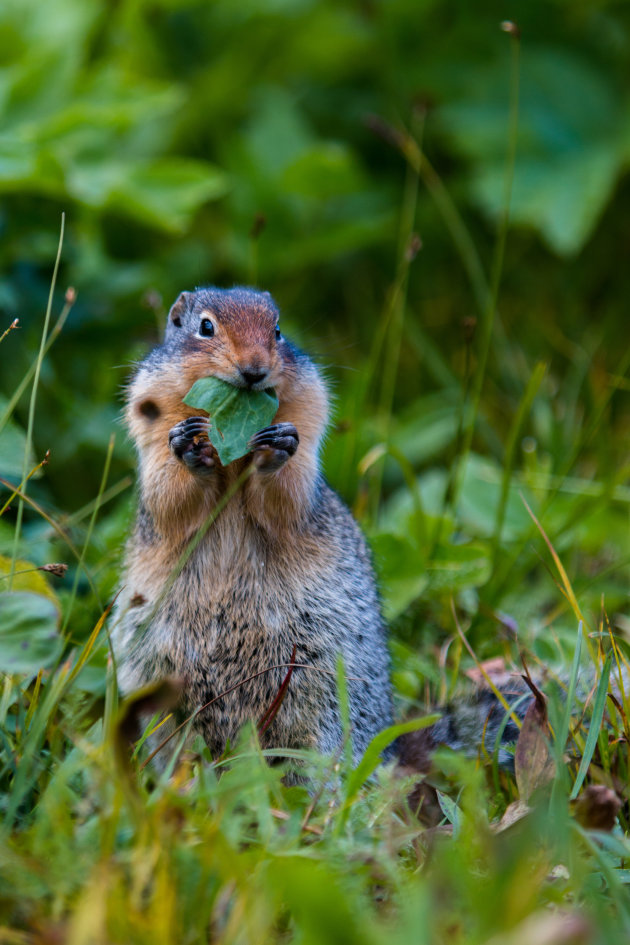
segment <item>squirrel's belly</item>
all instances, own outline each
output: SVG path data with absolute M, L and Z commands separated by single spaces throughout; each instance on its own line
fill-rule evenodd
M 341 653 L 348 676 L 353 727 L 358 731 L 358 748 L 391 720 L 388 693 L 388 660 L 371 572 L 353 555 L 350 561 L 333 553 L 319 554 L 314 541 L 299 559 L 279 556 L 272 547 L 262 548 L 250 535 L 239 553 L 232 535 L 232 555 L 227 554 L 227 544 L 199 549 L 169 588 L 169 572 L 160 575 L 155 567 L 149 582 L 147 567 L 130 569 L 129 599 L 139 598 L 142 604 L 125 612 L 115 641 L 121 689 L 125 693 L 159 678 L 172 675 L 185 681 L 178 713 L 181 721 L 211 702 L 197 717 L 195 727 L 215 753 L 249 720 L 260 726 L 280 692 L 295 651 L 295 664 L 277 716 L 262 737 L 263 744 L 284 746 L 315 745 L 323 751 L 333 750 L 340 737 L 336 684 L 336 661 Z
M 233 741 L 244 724 L 249 721 L 260 727 L 281 690 L 293 657 L 299 668 L 292 669 L 290 683 L 277 718 L 261 736 L 263 743 L 290 746 L 317 745 L 324 722 L 317 722 L 324 714 L 331 720 L 336 712 L 335 667 L 326 660 L 332 649 L 320 640 L 312 640 L 302 621 L 282 620 L 277 607 L 235 599 L 231 602 L 207 600 L 174 612 L 166 600 L 164 607 L 137 637 L 135 647 L 123 646 L 119 668 L 119 680 L 124 693 L 166 675 L 179 678 L 183 682 L 182 699 L 177 713 L 182 721 L 211 702 L 198 716 L 194 728 L 203 736 L 213 753 L 221 751 L 227 740 Z
M 227 675 L 231 684 L 235 683 L 234 674 L 240 672 L 240 678 L 273 665 L 290 662 L 293 645 L 301 647 L 303 660 L 313 655 L 308 649 L 307 605 L 302 589 L 288 588 L 276 573 L 275 581 L 267 574 L 263 566 L 222 574 L 196 566 L 183 572 L 168 591 L 155 592 L 155 588 L 141 581 L 123 610 L 115 636 L 120 664 L 133 664 L 138 671 L 123 673 L 124 689 L 133 688 L 132 677 L 137 686 L 161 675 L 204 678 L 210 683 Z

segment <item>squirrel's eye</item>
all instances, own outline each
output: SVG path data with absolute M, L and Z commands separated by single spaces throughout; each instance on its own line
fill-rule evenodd
M 276 325 L 275 330 L 275 336 L 278 341 L 281 337 L 281 331 L 279 325 Z
M 199 334 L 206 337 L 212 337 L 214 334 L 214 326 L 211 320 L 207 318 L 201 320 L 199 331 Z

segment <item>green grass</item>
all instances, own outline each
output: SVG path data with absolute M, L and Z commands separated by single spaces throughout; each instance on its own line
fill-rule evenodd
M 6 821 L 0 857 L 4 941 L 43 941 L 56 935 L 61 941 L 160 942 L 450 942 L 523 941 L 523 926 L 532 921 L 562 929 L 567 915 L 584 931 L 577 941 L 614 943 L 627 940 L 630 918 L 625 862 L 630 850 L 621 825 L 607 835 L 581 827 L 571 815 L 567 797 L 578 757 L 532 800 L 530 811 L 504 830 L 498 819 L 517 790 L 508 778 L 497 791 L 489 785 L 490 764 L 444 754 L 439 763 L 446 827 L 435 832 L 422 829 L 404 806 L 411 779 L 397 777 L 391 766 L 378 768 L 374 782 L 362 781 L 369 769 L 351 772 L 342 756 L 331 760 L 293 751 L 304 764 L 312 790 L 282 784 L 283 767 L 268 767 L 253 732 L 245 732 L 228 759 L 212 764 L 203 745 L 181 762 L 171 778 L 139 773 L 137 763 L 120 758 L 127 746 L 116 746 L 116 726 L 109 731 L 102 713 L 89 705 L 79 683 L 67 684 L 72 672 L 67 665 L 49 676 L 38 692 L 18 678 L 4 694 L 4 737 L 15 767 L 2 773 L 9 805 L 18 770 L 29 758 L 35 767 L 13 822 Z M 614 745 L 613 733 L 602 728 L 598 761 L 591 761 L 588 775 L 598 782 L 627 783 L 626 750 Z M 548 941 L 569 941 L 558 931 Z

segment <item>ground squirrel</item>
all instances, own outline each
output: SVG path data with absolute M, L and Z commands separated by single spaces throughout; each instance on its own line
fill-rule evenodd
M 369 554 L 363 536 L 345 505 L 322 477 L 319 452 L 328 417 L 329 398 L 320 371 L 280 333 L 278 308 L 269 294 L 248 288 L 204 288 L 181 294 L 170 311 L 164 341 L 139 365 L 128 389 L 126 420 L 138 452 L 139 498 L 136 523 L 128 544 L 113 634 L 120 688 L 124 695 L 156 679 L 176 675 L 186 682 L 174 719 L 180 721 L 245 678 L 271 666 L 280 666 L 233 690 L 197 716 L 194 730 L 201 734 L 215 757 L 248 719 L 260 723 L 279 693 L 294 651 L 299 668 L 294 669 L 277 716 L 261 736 L 263 746 L 312 747 L 329 754 L 342 740 L 335 675 L 339 653 L 347 675 L 353 752 L 358 759 L 372 737 L 392 721 L 389 664 L 384 628 Z M 272 425 L 251 438 L 251 455 L 223 467 L 206 435 L 207 420 L 182 402 L 195 380 L 210 375 L 251 390 L 274 388 L 280 404 Z M 227 504 L 166 592 L 179 557 L 224 494 L 250 461 L 255 471 Z

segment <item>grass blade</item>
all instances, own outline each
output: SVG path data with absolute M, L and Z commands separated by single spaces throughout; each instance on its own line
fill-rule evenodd
M 582 785 L 593 755 L 599 734 L 603 718 L 606 702 L 609 677 L 613 653 L 609 652 L 605 661 L 593 705 L 591 721 L 583 755 L 570 796 L 571 801 L 576 798 Z
M 14 412 L 16 406 L 36 371 L 38 361 L 37 357 L 30 366 L 8 402 L 3 413 L 0 417 L 0 432 Z M 66 293 L 65 303 L 57 321 L 51 330 L 43 350 L 44 358 L 61 332 L 76 298 L 76 294 L 73 288 L 69 288 Z
M 60 631 L 63 636 L 66 632 L 76 597 L 81 572 L 84 568 L 85 560 L 90 543 L 93 530 L 100 507 L 108 476 L 112 457 L 115 437 L 112 433 L 109 443 L 99 490 L 88 526 L 83 547 L 76 571 L 65 617 Z
M 578 632 L 567 692 L 566 697 L 566 703 L 560 729 L 557 736 L 558 747 L 560 752 L 564 751 L 569 733 L 572 705 L 575 694 L 579 669 L 583 636 L 583 622 L 579 621 Z
M 547 365 L 543 362 L 538 362 L 531 375 L 510 429 L 505 451 L 500 501 L 497 508 L 493 541 L 493 549 L 495 562 L 499 554 L 501 534 L 503 527 L 512 473 L 516 445 L 523 423 L 528 415 L 547 369 Z

